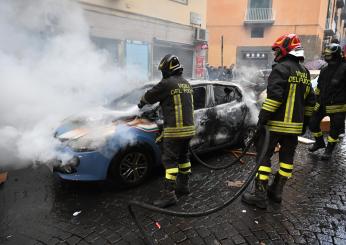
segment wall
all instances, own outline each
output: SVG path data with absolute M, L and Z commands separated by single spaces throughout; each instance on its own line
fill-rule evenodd
M 195 46 L 194 27 L 206 28 L 206 0 L 188 0 L 188 5 L 169 0 L 140 0 L 136 1 L 128 0 L 79 0 L 85 11 L 85 16 L 90 26 L 90 32 L 91 36 L 113 40 L 115 46 L 117 45 L 117 60 L 120 65 L 127 65 L 132 64 L 139 65 L 143 68 L 147 67 L 148 78 L 154 78 L 157 74 L 157 64 L 162 57 L 156 57 L 161 54 L 162 49 L 161 44 L 175 54 L 179 54 L 185 59 L 181 60 L 185 67 L 185 72 L 188 77 L 194 76 L 195 72 L 195 65 L 194 61 L 195 51 Z M 201 25 L 192 25 L 190 19 L 190 12 L 199 14 Z M 141 48 L 143 55 L 140 57 L 134 57 L 132 50 L 137 48 Z M 140 59 L 137 62 L 135 58 Z
M 193 39 L 191 27 L 169 22 L 166 22 L 162 20 L 149 18 L 149 17 L 134 15 L 127 13 L 123 13 L 121 12 L 115 13 L 107 9 L 99 9 L 98 7 L 90 6 L 85 6 L 85 15 L 90 25 L 90 30 L 92 35 L 122 40 L 128 39 L 133 40 L 138 40 L 152 43 L 153 37 L 164 40 L 167 40 L 184 43 L 192 43 Z
M 208 0 L 207 4 L 208 8 L 207 17 L 207 27 L 209 34 L 209 41 L 208 62 L 210 65 L 217 66 L 221 65 L 221 47 L 220 36 L 224 35 L 224 65 L 229 65 L 236 62 L 237 52 L 237 47 L 240 46 L 244 47 L 248 46 L 253 47 L 270 47 L 276 38 L 286 33 L 296 33 L 301 36 L 304 45 L 308 51 L 308 58 L 311 59 L 319 55 L 322 43 L 327 7 L 326 0 L 299 0 L 281 1 L 273 0 L 272 7 L 275 15 L 275 21 L 273 25 L 270 25 L 265 28 L 263 38 L 251 38 L 251 29 L 252 25 L 244 25 L 244 19 L 247 6 L 247 1 L 231 0 Z
M 160 19 L 177 23 L 185 25 L 190 25 L 190 12 L 195 12 L 201 15 L 202 22 L 201 27 L 204 28 L 206 27 L 206 0 L 188 0 L 188 5 L 182 4 L 174 1 L 168 0 L 80 0 L 80 2 L 87 4 L 101 6 L 110 9 L 137 14 Z

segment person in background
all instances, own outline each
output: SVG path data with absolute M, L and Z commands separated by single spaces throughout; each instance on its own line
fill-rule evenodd
M 340 42 L 337 38 L 334 38 L 329 42 L 332 43 L 340 44 Z
M 232 70 L 231 65 L 230 67 L 225 69 L 226 73 L 225 71 L 225 80 L 227 81 L 231 81 L 232 79 Z
M 336 43 L 332 43 L 327 46 L 324 52 L 324 58 L 328 65 L 321 70 L 317 83 L 317 87 L 315 90 L 317 97 L 317 101 L 309 127 L 312 133 L 315 138 L 315 142 L 309 149 L 310 152 L 314 152 L 321 148 L 325 148 L 324 154 L 322 156 L 322 160 L 329 160 L 336 145 L 339 140 L 338 137 L 345 125 L 346 99 L 346 63 L 343 61 L 342 50 L 340 45 Z M 320 122 L 327 114 L 330 118 L 330 131 L 327 139 L 328 143 L 327 148 L 325 145 L 322 132 L 320 128 Z
M 278 38 L 272 46 L 275 56 L 274 61 L 277 62 L 274 66 L 268 78 L 267 97 L 263 103 L 259 114 L 258 125 L 258 131 L 262 131 L 262 128 L 266 125 L 269 130 L 269 142 L 268 147 L 260 164 L 255 180 L 255 187 L 253 191 L 243 194 L 242 201 L 248 204 L 256 206 L 263 209 L 267 207 L 268 195 L 271 200 L 280 203 L 282 200 L 282 194 L 285 183 L 292 175 L 295 150 L 298 143 L 298 136 L 304 133 L 313 109 L 315 102 L 315 95 L 310 80 L 310 73 L 301 63 L 304 59 L 304 51 L 301 45 L 301 41 L 296 34 L 287 34 Z M 280 168 L 276 174 L 273 182 L 268 188 L 269 177 L 272 171 L 271 164 L 271 158 L 278 143 L 280 144 L 279 159 Z
M 229 77 L 231 81 L 233 78 L 233 74 L 234 64 L 231 64 L 229 68 L 230 72 L 230 76 Z
M 227 81 L 228 80 L 227 75 L 227 69 L 228 71 L 227 66 L 223 66 L 221 75 L 221 79 L 219 80 L 223 81 Z
M 193 90 L 188 81 L 182 77 L 183 68 L 177 56 L 168 53 L 161 61 L 158 68 L 162 73 L 162 79 L 159 83 L 149 90 L 144 93 L 137 107 L 141 108 L 146 104 L 153 104 L 160 101 L 164 119 L 163 140 L 163 149 L 162 160 L 165 168 L 164 189 L 160 198 L 153 202 L 154 205 L 163 208 L 177 203 L 177 195 L 184 195 L 190 193 L 189 182 L 189 176 L 191 172 L 191 165 L 188 153 L 190 139 L 195 135 L 194 117 Z
M 216 80 L 216 72 L 217 72 L 215 67 L 214 66 L 210 66 L 209 73 L 209 80 Z
M 210 80 L 210 75 L 211 71 L 210 67 L 211 68 L 208 63 L 206 63 L 205 68 L 205 80 Z

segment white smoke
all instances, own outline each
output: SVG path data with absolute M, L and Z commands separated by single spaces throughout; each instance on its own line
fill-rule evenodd
M 54 130 L 64 118 L 95 105 L 98 105 L 136 87 L 141 83 L 139 74 L 135 74 L 124 69 L 117 68 L 110 60 L 110 56 L 107 52 L 99 50 L 90 42 L 89 27 L 83 16 L 83 11 L 80 5 L 74 1 L 64 0 L 0 0 L 0 111 L 0 169 L 5 167 L 17 168 L 36 161 L 45 162 L 56 156 L 55 148 L 59 142 L 52 137 Z
M 262 103 L 261 98 L 260 92 L 266 89 L 267 80 L 265 81 L 264 73 L 257 67 L 251 66 L 241 66 L 236 68 L 234 76 L 235 80 L 234 82 L 240 84 L 244 92 L 244 99 L 249 108 L 250 112 L 249 116 L 247 120 L 248 125 L 256 125 L 258 120 L 259 110 Z

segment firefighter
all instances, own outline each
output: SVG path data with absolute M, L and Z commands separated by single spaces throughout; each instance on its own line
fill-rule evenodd
M 137 107 L 141 108 L 146 104 L 152 104 L 160 101 L 164 119 L 163 138 L 163 150 L 162 159 L 165 170 L 164 189 L 160 198 L 152 203 L 156 206 L 163 208 L 177 203 L 177 195 L 182 195 L 190 193 L 189 182 L 189 176 L 191 172 L 191 165 L 188 154 L 189 143 L 191 138 L 195 135 L 193 96 L 193 90 L 188 81 L 182 77 L 183 68 L 177 56 L 168 53 L 161 61 L 158 68 L 162 73 L 162 80 L 156 85 L 145 93 L 142 97 Z
M 278 38 L 272 46 L 276 62 L 268 78 L 267 97 L 263 103 L 259 114 L 258 129 L 260 132 L 264 125 L 267 125 L 269 130 L 269 143 L 256 175 L 254 190 L 246 193 L 242 197 L 242 201 L 248 204 L 256 206 L 263 209 L 267 207 L 268 197 L 275 202 L 281 203 L 283 189 L 286 182 L 292 176 L 293 166 L 293 160 L 296 147 L 298 143 L 298 135 L 304 133 L 310 116 L 311 116 L 315 101 L 315 97 L 310 80 L 310 73 L 300 62 L 304 60 L 304 52 L 297 34 L 287 34 Z M 275 176 L 272 184 L 268 188 L 269 177 L 272 171 L 271 164 L 271 158 L 278 143 L 281 147 L 279 153 L 279 169 Z
M 322 160 L 328 160 L 331 156 L 336 144 L 339 140 L 339 134 L 343 131 L 346 108 L 346 63 L 343 61 L 342 50 L 340 45 L 336 43 L 332 43 L 326 47 L 324 54 L 324 58 L 328 65 L 321 70 L 317 83 L 317 87 L 315 90 L 317 97 L 317 101 L 309 127 L 316 141 L 309 149 L 310 152 L 314 152 L 321 148 L 325 148 L 324 154 L 322 156 Z M 326 148 L 320 126 L 320 122 L 327 114 L 330 118 L 330 131 L 327 139 L 328 143 Z

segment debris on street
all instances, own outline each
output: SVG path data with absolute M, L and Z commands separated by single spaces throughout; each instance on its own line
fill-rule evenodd
M 83 211 L 77 211 L 73 213 L 73 216 L 77 216 Z
M 241 187 L 244 183 L 244 181 L 241 181 L 238 180 L 234 181 L 226 181 L 227 186 L 230 187 Z
M 161 224 L 160 226 L 159 222 L 155 222 L 155 226 L 159 229 L 161 229 Z
M 313 144 L 315 141 L 304 137 L 298 136 L 298 140 L 300 143 L 307 144 Z

